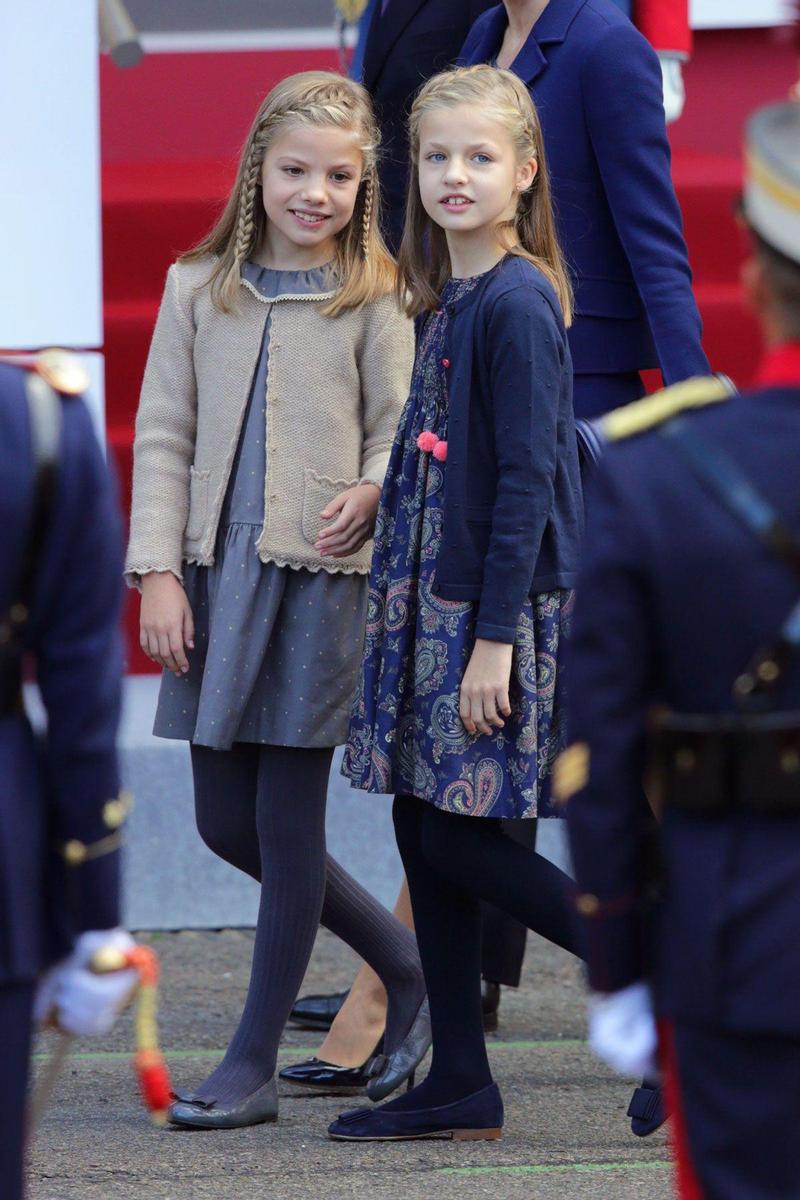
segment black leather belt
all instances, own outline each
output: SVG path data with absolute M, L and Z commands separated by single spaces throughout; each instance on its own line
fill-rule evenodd
M 717 715 L 668 713 L 658 715 L 651 732 L 650 779 L 658 806 L 707 815 L 723 815 L 741 811 L 775 815 L 800 815 L 800 712 Z

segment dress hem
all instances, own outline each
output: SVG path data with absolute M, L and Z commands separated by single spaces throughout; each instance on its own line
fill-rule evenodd
M 357 782 L 342 766 L 339 774 L 346 779 L 354 790 L 359 790 L 375 795 L 387 795 L 410 794 L 416 798 L 432 805 L 441 811 L 461 816 L 471 816 L 477 819 L 527 820 L 536 819 L 540 816 L 537 803 L 535 811 L 526 810 L 522 815 L 518 813 L 505 815 L 495 813 L 479 814 L 460 812 L 445 806 L 432 797 L 425 795 L 421 795 L 416 791 L 410 791 L 404 788 L 400 789 L 391 788 L 389 792 L 381 791 L 361 782 Z M 547 815 L 557 818 L 563 815 L 556 812 Z

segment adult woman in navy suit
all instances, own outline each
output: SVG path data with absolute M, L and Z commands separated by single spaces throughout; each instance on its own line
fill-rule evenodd
M 575 415 L 591 417 L 642 395 L 640 371 L 658 366 L 667 385 L 711 370 L 701 346 L 701 321 L 691 289 L 691 278 L 680 213 L 671 178 L 659 61 L 651 46 L 611 0 L 506 0 L 477 19 L 461 52 L 460 63 L 494 62 L 513 71 L 526 82 L 542 120 L 560 238 L 573 274 L 577 315 L 569 334 L 575 373 Z

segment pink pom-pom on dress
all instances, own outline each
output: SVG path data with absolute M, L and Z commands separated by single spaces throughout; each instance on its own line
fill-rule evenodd
M 437 440 L 432 452 L 434 457 L 441 462 L 445 462 L 447 458 L 448 445 L 447 441 L 441 440 Z
M 418 435 L 417 442 L 418 448 L 424 452 L 430 452 L 434 450 L 439 441 L 438 436 L 431 431 L 423 431 Z

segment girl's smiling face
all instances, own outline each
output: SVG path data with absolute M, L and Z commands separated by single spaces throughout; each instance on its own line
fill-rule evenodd
M 261 171 L 262 199 L 268 222 L 266 236 L 270 256 L 280 258 L 293 249 L 310 253 L 321 262 L 334 254 L 336 236 L 346 227 L 352 218 L 363 168 L 363 156 L 353 131 L 334 126 L 320 127 L 298 123 L 275 139 L 265 155 Z
M 418 176 L 421 201 L 430 218 L 450 235 L 492 228 L 515 218 L 521 192 L 531 185 L 536 173 L 535 159 L 519 165 L 511 138 L 499 121 L 476 106 L 464 104 L 451 107 L 432 108 L 421 119 Z

